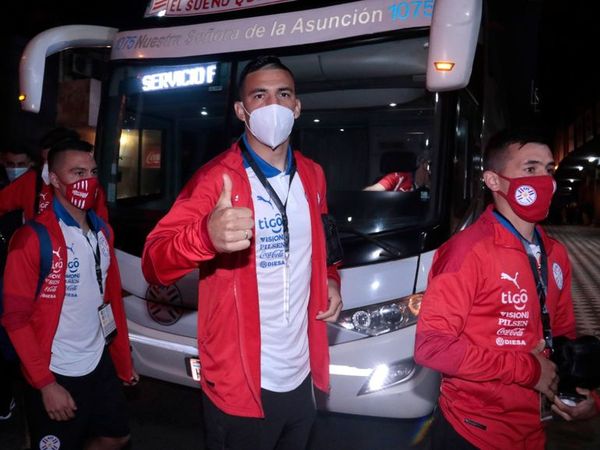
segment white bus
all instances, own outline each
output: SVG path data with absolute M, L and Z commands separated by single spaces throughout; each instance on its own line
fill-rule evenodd
M 143 375 L 198 388 L 196 328 L 198 273 L 190 274 L 171 287 L 148 285 L 141 272 L 140 257 L 146 236 L 196 169 L 237 140 L 244 129 L 233 113 L 238 74 L 248 60 L 260 54 L 276 54 L 294 72 L 303 112 L 293 128 L 292 145 L 322 165 L 327 176 L 329 207 L 339 226 L 345 256 L 341 270 L 344 309 L 337 323 L 329 325 L 331 395 L 318 399 L 320 407 L 329 411 L 394 418 L 414 418 L 430 414 L 438 398 L 439 374 L 413 363 L 415 324 L 433 253 L 452 233 L 472 220 L 480 190 L 482 115 L 477 89 L 468 89 L 478 40 L 482 11 L 481 0 L 366 0 L 308 9 L 300 1 L 233 12 L 178 18 L 168 14 L 192 15 L 194 5 L 211 3 L 164 0 L 150 4 L 149 11 L 166 11 L 166 17 L 150 19 L 155 28 L 121 31 L 111 28 L 79 25 L 54 28 L 35 37 L 25 49 L 20 68 L 23 109 L 37 112 L 41 102 L 45 58 L 70 47 L 111 46 L 110 75 L 103 81 L 102 100 L 97 126 L 96 149 L 100 178 L 107 194 L 111 222 L 114 228 L 131 341 L 137 370 Z M 388 173 L 401 173 L 406 183 L 401 191 L 376 192 L 363 190 Z

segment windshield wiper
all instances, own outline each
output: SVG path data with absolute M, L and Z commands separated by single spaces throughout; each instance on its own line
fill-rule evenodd
M 392 256 L 397 257 L 403 257 L 403 252 L 396 247 L 390 244 L 384 242 L 368 234 L 362 232 L 352 227 L 344 226 L 338 228 L 340 233 L 346 233 L 353 234 L 357 236 L 361 237 L 370 242 L 374 244 L 387 252 Z

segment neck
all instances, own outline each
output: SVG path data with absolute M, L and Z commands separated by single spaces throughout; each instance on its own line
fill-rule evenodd
M 289 139 L 287 139 L 280 145 L 273 149 L 257 140 L 247 128 L 246 131 L 246 138 L 248 143 L 257 155 L 272 166 L 284 172 L 286 165 L 287 151 L 289 144 Z
M 78 224 L 84 233 L 87 233 L 89 230 L 89 226 L 87 222 L 87 212 L 78 208 L 73 205 L 56 190 L 55 191 L 57 199 L 65 209 L 73 218 Z
M 510 222 L 521 235 L 530 242 L 533 242 L 534 232 L 536 224 L 529 222 L 525 221 L 515 214 L 511 208 L 504 202 L 496 202 L 495 206 L 498 211 Z

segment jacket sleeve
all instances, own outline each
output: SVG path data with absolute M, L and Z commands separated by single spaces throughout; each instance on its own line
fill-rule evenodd
M 31 323 L 34 311 L 37 283 L 39 276 L 39 242 L 35 233 L 30 227 L 25 226 L 19 229 L 11 239 L 4 276 L 4 282 L 3 299 L 4 309 L 2 317 L 2 324 L 5 328 L 16 350 L 28 379 L 35 388 L 41 388 L 51 383 L 55 380 L 49 368 L 47 358 L 44 358 L 38 340 Z
M 563 272 L 563 284 L 556 307 L 554 314 L 551 314 L 551 322 L 552 334 L 555 336 L 564 336 L 574 339 L 576 336 L 576 325 L 574 313 L 571 289 L 572 280 L 571 271 L 571 267 L 566 250 L 561 246 L 561 250 L 562 254 L 560 267 Z M 549 273 L 547 278 L 554 278 L 553 267 L 548 267 Z
M 133 367 L 126 317 L 121 291 L 121 287 L 118 262 L 113 250 L 113 233 L 111 228 L 109 237 L 111 252 L 111 260 L 107 280 L 106 299 L 110 302 L 117 329 L 117 335 L 114 340 L 110 345 L 110 351 L 115 367 L 116 372 L 119 378 L 124 381 L 130 381 L 133 375 L 132 371 Z
M 209 237 L 207 225 L 208 219 L 218 199 L 222 189 L 222 174 L 226 172 L 221 166 L 206 170 L 201 169 L 188 183 L 178 197 L 170 210 L 159 222 L 147 237 L 142 257 L 142 270 L 147 281 L 152 284 L 170 285 L 191 271 L 197 269 L 200 262 L 210 260 L 216 255 L 216 251 Z M 233 173 L 229 173 L 235 193 L 235 182 L 240 179 Z
M 320 165 L 316 165 L 317 174 L 316 174 L 318 182 L 319 190 L 322 194 L 323 202 L 322 200 L 320 204 L 321 210 L 321 214 L 328 214 L 327 195 L 327 189 L 326 180 L 323 169 Z M 341 279 L 338 270 L 339 263 L 335 264 L 327 267 L 327 277 L 337 282 L 338 286 L 341 286 Z
M 540 367 L 534 356 L 527 352 L 498 350 L 474 344 L 462 334 L 477 292 L 481 287 L 483 276 L 480 269 L 486 265 L 470 252 L 455 270 L 446 270 L 444 266 L 444 256 L 438 251 L 435 256 L 430 275 L 429 284 L 424 295 L 417 325 L 415 348 L 415 361 L 419 364 L 433 369 L 447 375 L 473 381 L 499 381 L 505 384 L 515 383 L 532 388 L 537 382 L 540 375 Z
M 34 200 L 32 196 L 31 199 L 26 206 L 25 204 L 27 199 L 24 198 L 27 190 L 28 184 L 32 183 L 35 187 L 35 171 L 30 170 L 0 190 L 0 215 L 4 214 L 11 211 L 19 209 L 32 208 Z M 32 186 L 32 193 L 34 189 Z

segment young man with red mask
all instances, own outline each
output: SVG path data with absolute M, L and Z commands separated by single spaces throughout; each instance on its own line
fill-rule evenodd
M 553 336 L 575 337 L 575 324 L 571 294 L 571 269 L 565 247 L 547 235 L 537 224 L 546 218 L 555 188 L 553 155 L 544 141 L 525 132 L 503 131 L 490 140 L 484 159 L 484 181 L 493 198 L 493 203 L 474 224 L 452 238 L 436 252 L 418 321 L 415 348 L 415 362 L 442 372 L 439 404 L 432 430 L 433 449 L 543 449 L 545 444 L 542 416 L 553 401 L 553 410 L 567 419 L 590 417 L 596 413 L 595 399 L 589 391 L 579 390 L 586 398 L 575 406 L 565 405 L 556 394 L 558 379 L 556 367 L 549 359 Z
M 129 433 L 125 399 L 118 378 L 127 384 L 136 383 L 137 377 L 132 365 L 126 321 L 122 302 L 119 273 L 112 244 L 113 238 L 111 229 L 92 209 L 97 199 L 98 183 L 91 145 L 83 141 L 63 141 L 53 147 L 48 156 L 49 179 L 53 192 L 53 203 L 31 223 L 19 229 L 11 241 L 4 277 L 2 322 L 20 358 L 24 374 L 31 387 L 26 394 L 26 405 L 33 447 L 71 449 L 91 448 L 109 450 L 122 448 L 129 441 Z M 47 263 L 49 271 L 43 279 L 39 274 Z
M 235 103 L 235 113 L 246 125 L 245 132 L 232 147 L 199 169 L 181 193 L 171 209 L 148 236 L 144 250 L 142 264 L 146 279 L 152 284 L 171 284 L 189 272 L 200 269 L 198 317 L 198 346 L 201 365 L 201 380 L 208 449 L 288 450 L 305 449 L 316 412 L 312 385 L 324 391 L 329 390 L 329 359 L 326 322 L 336 320 L 342 307 L 337 269 L 331 264 L 328 268 L 322 215 L 327 212 L 325 178 L 321 167 L 301 154 L 291 150 L 290 135 L 295 119 L 300 115 L 300 102 L 296 95 L 293 74 L 277 57 L 269 56 L 252 60 L 241 73 L 239 87 L 240 100 Z

